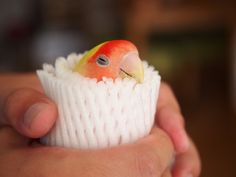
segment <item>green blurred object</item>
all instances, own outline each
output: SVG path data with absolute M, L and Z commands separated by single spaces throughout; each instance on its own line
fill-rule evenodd
M 212 61 L 217 62 L 222 62 L 217 60 L 224 58 L 226 48 L 227 44 L 225 31 L 219 31 L 196 33 L 174 34 L 169 34 L 155 35 L 151 37 L 149 50 L 148 53 L 148 59 L 149 63 L 155 66 L 160 72 L 160 73 L 166 77 L 170 77 L 178 70 L 185 65 L 191 64 L 192 65 L 203 65 Z

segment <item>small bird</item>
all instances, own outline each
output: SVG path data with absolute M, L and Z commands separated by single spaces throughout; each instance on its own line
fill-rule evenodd
M 86 53 L 82 58 L 75 66 L 73 70 L 75 72 L 77 72 L 86 77 L 92 78 L 96 78 L 99 82 L 103 77 L 115 79 L 119 77 L 123 78 L 127 77 L 135 79 L 138 83 L 142 83 L 144 79 L 144 71 L 142 62 L 140 58 L 139 59 L 139 54 L 137 49 L 135 45 L 129 41 L 125 40 L 111 40 L 96 46 Z

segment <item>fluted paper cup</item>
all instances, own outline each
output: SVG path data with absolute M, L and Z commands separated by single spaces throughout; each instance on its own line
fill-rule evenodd
M 104 78 L 101 82 L 94 79 L 84 77 L 79 74 L 72 71 L 74 66 L 81 58 L 83 54 L 72 54 L 65 58 L 57 58 L 55 66 L 44 64 L 43 69 L 36 71 L 46 94 L 49 97 L 57 104 L 59 116 L 52 130 L 44 137 L 40 140 L 46 145 L 85 149 L 94 149 L 110 147 L 122 144 L 131 143 L 149 134 L 154 122 L 157 101 L 160 83 L 160 77 L 157 71 L 156 71 L 144 61 L 144 83 L 137 83 L 135 80 L 127 78 L 123 79 L 119 78 L 115 80 Z

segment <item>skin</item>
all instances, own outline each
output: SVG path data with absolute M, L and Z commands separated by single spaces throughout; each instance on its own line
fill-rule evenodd
M 0 176 L 6 177 L 10 176 L 29 177 L 37 175 L 40 176 L 50 177 L 57 176 L 61 177 L 68 176 L 94 177 L 107 176 L 121 177 L 128 176 L 133 177 L 149 176 L 166 177 L 170 176 L 179 177 L 197 177 L 200 173 L 200 160 L 196 148 L 188 136 L 184 129 L 184 120 L 177 102 L 169 86 L 163 82 L 161 85 L 158 103 L 156 122 L 160 128 L 154 127 L 150 135 L 133 144 L 120 146 L 108 149 L 93 151 L 85 151 L 52 147 L 46 147 L 36 143 L 31 144 L 31 138 L 41 137 L 49 131 L 56 120 L 57 114 L 56 105 L 42 93 L 42 89 L 37 78 L 34 74 L 24 74 L 20 75 L 0 75 L 0 83 L 4 83 L 0 89 L 0 103 L 1 115 L 0 120 L 1 124 L 0 133 L 0 141 L 2 142 L 0 148 L 0 165 Z M 29 114 L 27 120 L 24 120 L 26 114 L 33 105 L 42 105 L 36 112 Z M 173 168 L 170 168 L 173 161 L 174 154 L 176 154 Z

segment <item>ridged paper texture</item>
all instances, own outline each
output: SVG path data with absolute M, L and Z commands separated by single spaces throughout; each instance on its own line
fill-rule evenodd
M 114 146 L 120 144 L 131 143 L 148 134 L 153 126 L 160 83 L 160 77 L 155 70 L 144 62 L 144 68 L 145 76 L 144 81 L 141 85 L 130 79 L 119 79 L 113 80 L 104 78 L 103 81 L 98 82 L 94 79 L 85 78 L 76 73 L 73 73 L 71 68 L 82 56 L 73 54 L 69 56 L 67 60 L 62 58 L 58 59 L 56 63 L 55 68 L 50 65 L 45 65 L 43 70 L 36 71 L 43 86 L 45 93 L 57 104 L 59 116 L 57 121 L 51 132 L 42 138 L 42 142 L 48 145 L 86 149 L 94 149 Z

